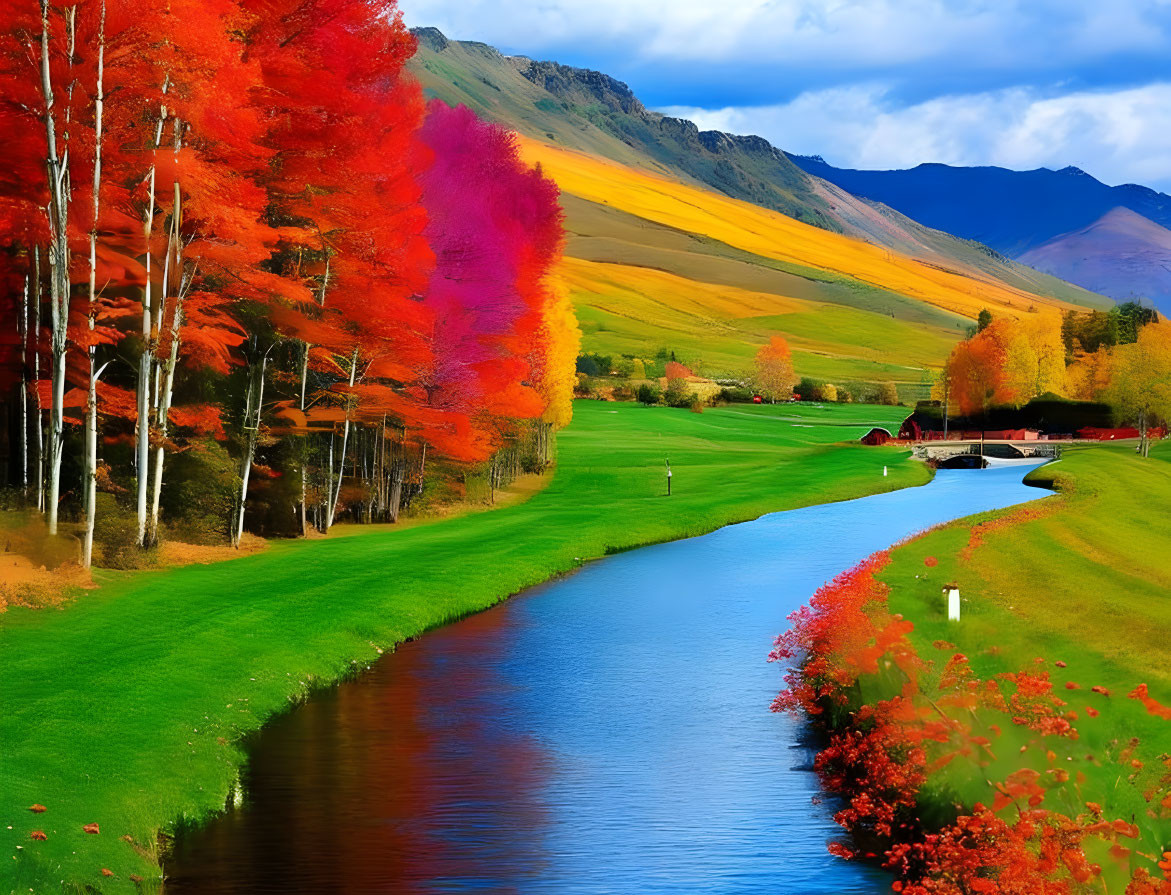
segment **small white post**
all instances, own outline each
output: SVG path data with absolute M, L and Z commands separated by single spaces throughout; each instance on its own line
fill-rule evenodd
M 960 590 L 955 584 L 944 585 L 943 591 L 947 598 L 948 621 L 959 621 L 961 612 L 960 607 Z
M 888 467 L 884 465 L 884 469 L 883 473 L 884 477 L 887 477 L 888 473 Z

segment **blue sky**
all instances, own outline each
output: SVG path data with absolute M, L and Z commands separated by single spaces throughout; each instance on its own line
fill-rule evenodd
M 399 0 L 409 25 L 435 25 L 453 38 L 481 40 L 508 52 L 601 70 L 627 82 L 649 107 L 696 120 L 702 126 L 762 135 L 788 151 L 819 155 L 840 166 L 874 168 L 907 167 L 927 161 L 966 165 L 993 164 L 1016 168 L 1079 166 L 1108 183 L 1137 182 L 1171 192 L 1171 0 L 690 0 Z

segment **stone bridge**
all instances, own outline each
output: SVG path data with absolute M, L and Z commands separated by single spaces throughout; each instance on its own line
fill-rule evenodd
M 1064 441 L 984 440 L 968 440 L 926 441 L 916 442 L 912 447 L 913 455 L 916 459 L 942 461 L 962 456 L 979 456 L 1003 460 L 1030 459 L 1056 459 L 1060 457 L 1062 446 L 1072 442 Z

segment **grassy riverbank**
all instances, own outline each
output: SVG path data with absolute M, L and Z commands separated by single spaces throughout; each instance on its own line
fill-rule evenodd
M 1171 752 L 1171 722 L 1154 716 L 1126 695 L 1145 682 L 1156 699 L 1171 705 L 1171 656 L 1166 649 L 1171 628 L 1171 445 L 1158 445 L 1148 461 L 1137 458 L 1131 445 L 1070 448 L 1061 461 L 1033 472 L 1029 481 L 1058 488 L 1059 494 L 1025 510 L 989 514 L 973 539 L 970 524 L 951 525 L 894 551 L 891 565 L 879 576 L 891 586 L 890 607 L 916 624 L 911 638 L 921 656 L 945 658 L 952 653 L 932 648 L 936 639 L 953 642 L 982 677 L 1024 668 L 1050 671 L 1056 691 L 1077 714 L 1078 741 L 1049 743 L 1066 769 L 1086 775 L 1075 794 L 1068 787 L 1046 800 L 1046 807 L 1073 813 L 1085 810 L 1085 800 L 1104 805 L 1106 816 L 1133 819 L 1144 833 L 1139 850 L 1159 854 L 1171 836 L 1171 813 L 1147 796 L 1165 787 L 1163 754 Z M 948 580 L 957 582 L 964 597 L 962 622 L 947 623 L 939 587 Z M 1053 762 L 1042 749 L 1031 748 L 1023 754 L 1006 754 L 1005 768 L 1027 766 L 1044 772 Z M 948 780 L 968 802 L 989 796 L 982 779 Z M 1144 763 L 1139 769 L 1123 754 L 1133 737 L 1139 740 L 1134 756 Z M 923 561 L 934 556 L 940 564 L 928 571 Z M 1109 695 L 1090 691 L 1095 686 L 1107 688 Z
M 262 554 L 213 565 L 140 573 L 100 573 L 101 589 L 60 610 L 13 610 L 0 617 L 0 707 L 0 859 L 0 892 L 97 889 L 106 893 L 158 889 L 157 831 L 181 819 L 195 820 L 223 806 L 242 759 L 238 738 L 310 691 L 369 663 L 391 645 L 614 550 L 692 535 L 770 511 L 924 483 L 929 473 L 898 450 L 837 445 L 857 438 L 872 424 L 892 424 L 904 413 L 900 408 L 739 406 L 705 412 L 579 402 L 576 421 L 559 439 L 559 469 L 550 485 L 524 504 L 395 531 L 383 527 L 319 541 L 278 543 Z M 674 469 L 674 495 L 665 497 L 665 457 Z M 35 802 L 49 809 L 41 815 L 27 810 Z M 97 835 L 82 832 L 89 822 L 100 825 Z M 31 840 L 32 831 L 44 831 L 46 841 Z

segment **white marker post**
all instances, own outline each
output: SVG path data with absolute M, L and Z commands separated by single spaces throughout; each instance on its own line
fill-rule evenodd
M 667 487 L 667 496 L 671 496 L 672 482 L 672 472 L 670 466 L 669 459 L 665 460 L 666 465 Z
M 960 601 L 960 591 L 957 585 L 953 584 L 948 584 L 943 587 L 943 592 L 947 600 L 947 604 L 948 620 L 958 622 L 961 614 Z

